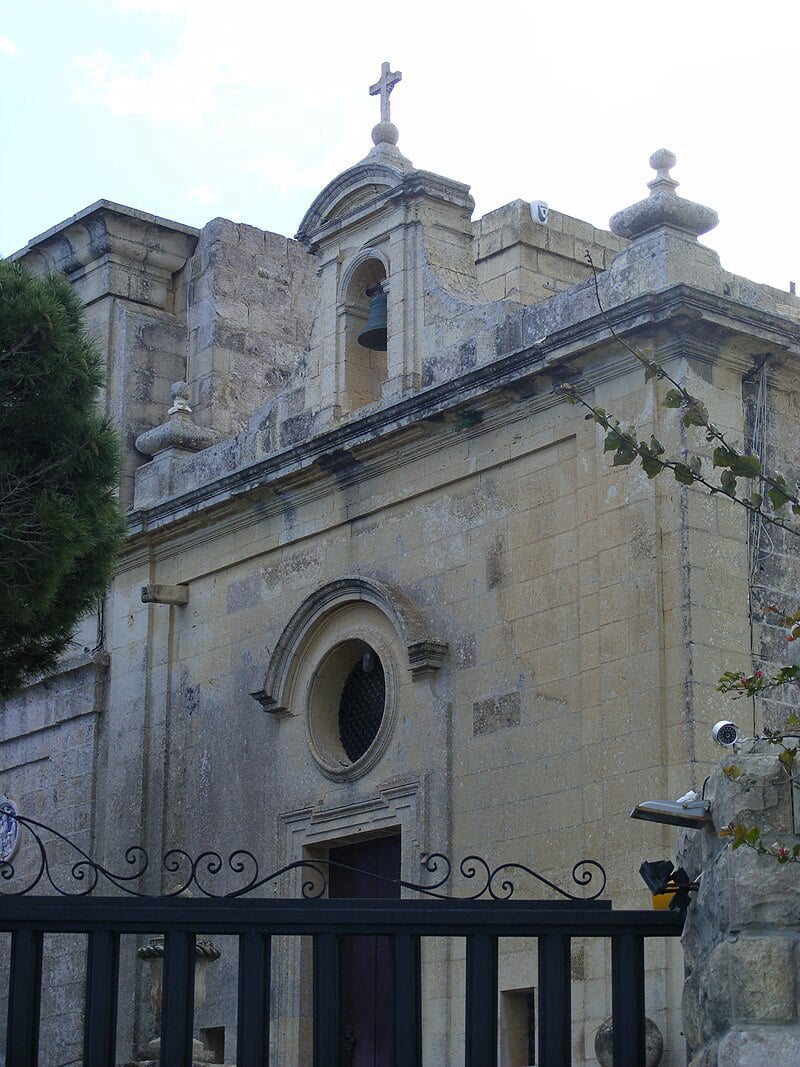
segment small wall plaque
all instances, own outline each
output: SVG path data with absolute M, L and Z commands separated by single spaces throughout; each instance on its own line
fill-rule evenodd
M 19 824 L 16 817 L 19 813 L 16 803 L 3 793 L 0 797 L 0 863 L 5 863 L 10 861 L 16 853 L 19 846 Z

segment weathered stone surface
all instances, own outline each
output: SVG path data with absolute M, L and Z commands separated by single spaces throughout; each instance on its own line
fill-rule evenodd
M 797 1029 L 765 1028 L 754 1027 L 746 1030 L 734 1030 L 723 1038 L 719 1045 L 715 1067 L 793 1067 L 800 1062 L 800 1034 Z
M 702 1051 L 692 1058 L 688 1067 L 717 1067 L 717 1055 L 718 1047 L 715 1043 L 708 1046 Z
M 520 725 L 521 718 L 520 697 L 519 693 L 509 693 L 499 697 L 482 700 L 473 704 L 473 731 L 475 736 L 493 733 L 497 730 Z
M 711 799 L 712 829 L 684 833 L 679 858 L 695 877 L 700 875 L 700 888 L 688 912 L 683 938 L 688 971 L 683 1000 L 685 1031 L 689 1050 L 697 1050 L 697 1063 L 765 1063 L 758 1058 L 761 1039 L 750 1038 L 765 1024 L 797 1024 L 798 948 L 800 941 L 800 888 L 794 864 L 779 865 L 774 858 L 762 856 L 744 846 L 734 852 L 718 834 L 730 821 L 759 826 L 784 843 L 792 844 L 791 790 L 786 774 L 777 758 L 778 749 L 768 746 L 764 753 L 732 753 L 712 775 L 705 794 Z M 797 1039 L 797 1032 L 786 1030 L 781 1040 L 789 1049 Z M 742 772 L 737 779 L 724 775 L 723 768 L 734 765 Z
M 613 1067 L 613 1031 L 612 1018 L 607 1018 L 597 1031 L 594 1044 L 597 1060 L 601 1067 Z M 651 1018 L 645 1018 L 645 1039 L 646 1067 L 657 1067 L 661 1062 L 664 1049 L 663 1039 L 660 1031 Z

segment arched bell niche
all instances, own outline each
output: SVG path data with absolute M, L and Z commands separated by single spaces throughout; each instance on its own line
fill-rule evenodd
M 340 381 L 343 410 L 352 411 L 381 398 L 383 386 L 387 378 L 387 351 L 364 347 L 357 339 L 367 323 L 371 297 L 366 292 L 380 283 L 388 296 L 387 266 L 383 255 L 376 249 L 366 249 L 361 251 L 348 266 L 342 281 L 342 295 L 340 303 L 340 349 L 343 353 Z

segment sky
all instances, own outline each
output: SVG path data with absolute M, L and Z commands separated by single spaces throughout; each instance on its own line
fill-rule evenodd
M 468 183 L 476 202 L 475 218 L 516 198 L 545 200 L 555 209 L 605 227 L 612 213 L 646 196 L 651 152 L 664 146 L 676 153 L 679 194 L 716 208 L 721 224 L 703 239 L 720 253 L 725 268 L 783 289 L 800 277 L 800 142 L 796 72 L 800 5 L 790 0 L 755 5 L 734 0 L 674 0 L 670 3 L 572 0 L 561 4 L 416 0 L 394 3 L 240 0 L 0 0 L 0 255 L 5 255 L 102 197 L 198 227 L 218 215 L 293 237 L 312 199 L 334 176 L 367 155 L 380 106 L 368 92 L 385 59 L 404 77 L 391 96 L 392 119 L 400 129 L 399 147 L 416 166 Z

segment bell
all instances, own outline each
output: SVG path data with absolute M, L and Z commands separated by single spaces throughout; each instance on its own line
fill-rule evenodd
M 380 282 L 366 290 L 366 294 L 371 297 L 367 321 L 363 329 L 358 336 L 358 343 L 369 350 L 386 351 L 387 347 L 387 297 Z

